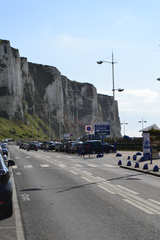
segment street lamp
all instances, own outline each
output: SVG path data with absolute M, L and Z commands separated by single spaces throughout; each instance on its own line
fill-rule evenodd
M 144 123 L 147 123 L 147 121 L 142 119 L 143 120 L 137 121 L 142 124 L 142 131 L 144 127 Z
M 123 127 L 124 135 L 125 137 L 125 126 L 129 124 L 126 122 L 122 122 L 121 124 Z
M 115 89 L 114 73 L 114 65 L 116 62 L 114 60 L 113 51 L 112 53 L 112 60 L 110 61 L 102 60 L 104 61 L 100 60 L 102 61 L 97 61 L 97 64 L 109 63 L 112 64 L 112 84 L 113 98 L 115 101 L 115 91 L 121 92 L 125 90 L 121 88 Z

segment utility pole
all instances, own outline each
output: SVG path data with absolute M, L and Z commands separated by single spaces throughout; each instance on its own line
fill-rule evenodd
M 115 90 L 115 86 L 114 71 L 114 64 L 118 63 L 114 61 L 114 56 L 112 51 L 112 57 L 111 61 L 106 60 L 108 61 L 104 60 L 103 61 L 101 60 L 102 61 L 97 61 L 97 64 L 109 63 L 112 64 L 112 88 L 113 96 L 113 100 L 115 100 L 115 91 L 118 90 L 116 91 L 121 92 L 125 90 L 120 88 L 116 89 Z

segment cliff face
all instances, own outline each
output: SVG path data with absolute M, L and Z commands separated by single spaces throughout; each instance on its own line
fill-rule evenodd
M 21 58 L 17 49 L 11 48 L 9 41 L 4 40 L 0 40 L 0 116 L 10 119 L 20 119 L 25 120 L 24 117 L 25 113 L 36 114 L 52 128 L 52 135 L 57 137 L 61 136 L 62 137 L 64 133 L 70 133 L 74 136 L 80 136 L 84 134 L 85 125 L 90 124 L 109 122 L 111 126 L 111 136 L 120 136 L 120 123 L 117 102 L 113 100 L 113 97 L 105 95 L 97 94 L 96 88 L 92 85 L 87 83 L 81 83 L 69 80 L 64 76 L 54 67 L 27 62 L 27 58 Z

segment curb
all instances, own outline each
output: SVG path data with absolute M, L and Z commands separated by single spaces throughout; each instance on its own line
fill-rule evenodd
M 152 171 L 138 169 L 126 166 L 122 166 L 122 165 L 119 167 L 123 168 L 135 171 L 140 172 L 147 174 L 157 176 L 155 177 L 160 177 L 160 173 L 154 173 L 153 171 L 151 172 Z

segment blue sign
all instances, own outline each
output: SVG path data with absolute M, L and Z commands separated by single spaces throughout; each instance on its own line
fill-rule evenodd
M 110 135 L 110 125 L 108 124 L 96 124 L 95 127 L 95 133 L 99 134 Z

